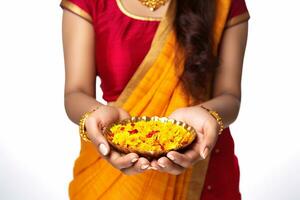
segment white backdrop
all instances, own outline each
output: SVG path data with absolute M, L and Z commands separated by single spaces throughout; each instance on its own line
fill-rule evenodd
M 62 11 L 59 6 L 59 1 L 16 0 L 16 1 L 1 1 L 0 24 L 0 89 L 1 93 L 0 104 L 0 199 L 17 200 L 54 200 L 67 199 L 67 188 L 72 176 L 73 163 L 79 151 L 79 140 L 77 126 L 68 119 L 65 113 L 63 103 L 64 69 L 61 34 L 61 19 Z M 238 119 L 231 127 L 236 146 L 236 153 L 239 159 L 241 172 L 241 182 L 240 186 L 243 197 L 247 200 L 300 200 L 300 176 L 298 172 L 300 168 L 299 92 L 300 80 L 300 64 L 299 57 L 300 37 L 299 22 L 300 18 L 298 1 L 292 0 L 281 1 L 277 0 L 248 0 L 247 3 L 251 16 L 249 27 L 249 37 L 245 60 L 243 75 L 243 90 L 242 105 Z M 102 97 L 98 88 L 98 101 Z

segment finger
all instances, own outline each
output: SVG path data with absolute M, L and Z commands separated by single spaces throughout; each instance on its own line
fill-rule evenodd
M 142 157 L 140 157 L 140 158 L 136 164 L 135 163 L 135 167 L 134 165 L 135 170 L 139 171 L 143 171 L 147 169 L 150 165 L 150 163 L 146 158 Z
M 130 114 L 128 112 L 121 108 L 117 108 L 119 109 L 119 119 L 122 120 L 130 118 Z
M 106 139 L 102 134 L 101 128 L 99 128 L 98 124 L 98 120 L 94 117 L 91 116 L 87 121 L 86 119 L 86 128 L 90 139 L 98 148 L 98 149 L 103 156 L 107 156 L 109 154 L 110 148 L 108 143 Z
M 206 125 L 204 128 L 204 133 L 203 142 L 202 140 L 200 150 L 202 158 L 205 159 L 209 153 L 210 153 L 214 146 L 217 140 L 218 136 L 218 128 L 211 125 Z
M 182 167 L 187 168 L 191 166 L 194 163 L 199 160 L 200 156 L 200 154 L 193 150 L 187 150 L 184 154 L 174 151 L 169 152 L 166 156 L 176 164 Z
M 120 169 L 127 168 L 133 166 L 136 161 L 138 161 L 139 156 L 135 153 L 130 153 L 123 156 L 118 152 L 114 150 L 112 150 L 108 158 L 107 159 L 112 165 L 118 169 Z
M 176 164 L 171 161 L 166 157 L 162 157 L 157 161 L 161 171 L 169 173 L 174 175 L 178 175 L 183 172 L 185 168 L 182 167 Z
M 151 168 L 149 169 L 159 170 L 157 171 L 162 171 L 161 167 L 159 166 L 157 160 L 152 160 L 150 164 L 150 167 L 147 169 Z
M 151 164 L 150 166 L 155 169 L 161 172 L 167 172 L 166 165 L 163 160 L 159 159 L 159 163 L 158 160 L 153 160 L 152 159 Z M 172 162 L 171 160 L 170 162 Z
M 150 166 L 150 162 L 145 158 L 144 157 L 140 157 L 137 162 L 134 163 L 134 165 L 128 168 L 125 168 L 121 170 L 124 173 L 128 175 L 131 175 L 139 173 L 146 171 L 149 167 Z

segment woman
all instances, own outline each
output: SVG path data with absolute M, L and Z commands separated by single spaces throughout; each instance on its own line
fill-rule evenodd
M 71 199 L 162 199 L 179 199 L 230 200 L 241 199 L 239 188 L 239 168 L 237 159 L 234 153 L 234 143 L 230 133 L 229 125 L 235 120 L 238 115 L 241 97 L 241 83 L 242 66 L 247 37 L 249 15 L 244 0 L 150 0 L 62 0 L 60 6 L 64 8 L 63 21 L 63 41 L 66 73 L 65 92 L 65 107 L 69 118 L 78 125 L 81 119 L 87 131 L 85 137 L 81 139 L 81 151 L 74 167 L 74 178 L 70 184 L 69 193 Z M 198 133 L 197 141 L 185 152 L 170 151 L 166 156 L 150 162 L 134 153 L 123 155 L 111 148 L 102 135 L 103 128 L 113 122 L 133 116 L 167 116 L 187 123 L 195 128 Z M 104 105 L 96 101 L 95 86 L 96 75 L 100 77 L 103 97 L 109 104 Z M 222 120 L 218 120 L 208 111 L 215 111 Z

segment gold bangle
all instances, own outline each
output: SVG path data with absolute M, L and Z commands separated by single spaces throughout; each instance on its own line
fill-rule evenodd
M 218 112 L 211 110 L 207 108 L 202 105 L 200 106 L 211 114 L 211 116 L 213 116 L 215 118 L 220 127 L 219 133 L 218 133 L 219 135 L 223 132 L 224 128 L 224 124 L 222 119 L 218 113 Z
M 79 132 L 80 136 L 83 140 L 83 141 L 87 142 L 91 142 L 91 141 L 88 137 L 86 128 L 85 127 L 85 122 L 86 120 L 89 116 L 91 114 L 95 111 L 101 107 L 99 106 L 95 107 L 97 108 L 92 109 L 92 110 L 85 113 L 81 116 L 79 123 Z

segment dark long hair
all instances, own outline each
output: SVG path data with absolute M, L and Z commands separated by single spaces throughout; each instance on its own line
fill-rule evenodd
M 185 56 L 184 65 L 184 70 L 182 74 L 181 79 L 186 90 L 197 100 L 202 100 L 203 95 L 206 94 L 210 82 L 218 65 L 218 58 L 213 52 L 213 26 L 215 18 L 215 0 L 176 0 L 176 11 L 173 24 L 175 29 L 176 36 L 179 46 L 182 47 Z

